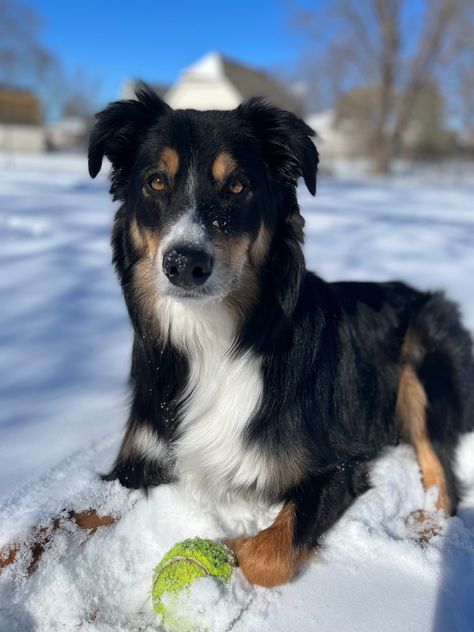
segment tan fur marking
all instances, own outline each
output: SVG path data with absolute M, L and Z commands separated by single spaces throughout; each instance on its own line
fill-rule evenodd
M 150 332 L 154 330 L 153 325 L 156 324 L 156 310 L 159 299 L 155 286 L 153 266 L 155 261 L 150 257 L 144 257 L 135 264 L 133 271 L 134 300 L 140 305 L 142 312 L 141 318 L 143 323 L 151 325 Z
M 422 473 L 424 488 L 428 489 L 434 485 L 438 485 L 439 495 L 436 505 L 436 509 L 443 509 L 448 516 L 451 511 L 451 502 L 448 494 L 446 478 L 444 469 L 431 443 L 427 428 L 427 416 L 426 412 L 428 403 L 426 393 L 413 367 L 408 363 L 411 359 L 422 356 L 422 349 L 417 343 L 410 330 L 406 336 L 402 351 L 402 364 L 396 406 L 397 416 L 407 437 L 415 448 Z
M 397 401 L 397 413 L 402 424 L 405 432 L 415 446 L 426 436 L 426 415 L 427 399 L 425 391 L 418 379 L 414 370 L 411 366 L 408 365 L 403 367 L 401 371 L 399 385 Z
M 402 363 L 412 363 L 412 364 L 420 362 L 423 356 L 424 352 L 422 347 L 412 330 L 408 329 L 405 335 L 404 341 L 402 346 L 401 355 L 401 359 Z
M 140 257 L 133 267 L 133 280 L 135 299 L 141 306 L 144 312 L 145 318 L 151 320 L 157 298 L 154 283 L 154 275 L 153 271 L 154 263 L 160 243 L 160 235 L 138 226 L 135 217 L 130 221 L 130 237 L 133 245 Z
M 244 320 L 250 313 L 253 307 L 258 300 L 260 293 L 259 279 L 254 269 L 249 265 L 245 264 L 240 275 L 238 286 L 224 299 L 224 303 L 235 313 L 240 321 Z
M 262 223 L 257 237 L 253 243 L 249 242 L 248 238 L 240 238 L 228 241 L 228 246 L 223 246 L 223 248 L 227 247 L 230 253 L 229 260 L 232 266 L 242 265 L 243 260 L 244 261 L 238 285 L 233 291 L 225 300 L 226 304 L 235 312 L 240 320 L 247 316 L 258 299 L 260 292 L 260 276 L 259 271 L 268 252 L 270 241 L 270 235 L 266 226 Z
M 140 253 L 144 251 L 146 244 L 142 234 L 139 228 L 135 216 L 130 222 L 129 233 L 132 244 L 135 250 Z
M 246 259 L 250 244 L 250 239 L 246 236 L 235 238 L 231 238 L 229 241 L 229 255 L 230 265 L 234 268 L 242 265 L 242 264 Z
M 172 178 L 174 178 L 179 170 L 180 160 L 178 152 L 173 148 L 169 147 L 165 147 L 161 153 L 160 157 L 160 161 L 168 174 Z
M 423 483 L 426 490 L 435 485 L 439 488 L 439 493 L 436 505 L 437 510 L 443 509 L 446 515 L 450 515 L 452 510 L 451 501 L 449 497 L 444 469 L 438 457 L 434 451 L 430 441 L 428 439 L 421 441 L 417 448 L 417 453 L 421 466 L 423 477 Z
M 139 225 L 135 217 L 130 220 L 128 231 L 131 243 L 139 258 L 134 264 L 132 269 L 133 279 L 132 283 L 133 287 L 134 303 L 138 303 L 142 311 L 141 319 L 143 324 L 150 324 L 149 332 L 155 331 L 156 319 L 156 307 L 159 297 L 156 291 L 156 272 L 155 268 L 157 259 L 160 255 L 160 245 L 162 237 L 160 233 Z
M 160 235 L 143 227 L 139 227 L 135 217 L 134 216 L 130 222 L 129 233 L 132 244 L 136 251 L 142 256 L 147 256 L 151 258 L 155 257 L 158 247 L 160 239 Z
M 268 229 L 262 221 L 259 231 L 258 235 L 255 241 L 252 245 L 249 252 L 249 257 L 251 262 L 254 267 L 257 267 L 261 265 L 267 256 L 270 245 L 271 238 L 270 233 Z
M 145 230 L 144 233 L 145 239 L 147 246 L 147 252 L 150 258 L 154 259 L 157 252 L 160 240 L 160 236 L 156 233 L 149 231 Z
M 234 158 L 227 152 L 224 152 L 219 154 L 212 164 L 212 174 L 215 181 L 220 182 L 224 181 L 226 177 L 232 173 L 236 168 L 237 164 Z
M 290 502 L 285 505 L 272 525 L 251 538 L 235 540 L 231 545 L 234 549 L 240 566 L 246 578 L 252 583 L 267 587 L 271 587 L 289 582 L 295 575 L 298 569 L 308 556 L 308 552 L 295 548 L 293 541 L 295 518 L 294 503 Z

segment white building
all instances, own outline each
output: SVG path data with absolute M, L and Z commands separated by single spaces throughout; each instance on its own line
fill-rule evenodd
M 0 151 L 8 153 L 39 153 L 45 149 L 45 136 L 44 129 L 41 123 L 41 110 L 38 98 L 31 91 L 5 86 L 0 86 Z
M 274 104 L 289 110 L 296 111 L 301 110 L 297 98 L 292 93 L 263 71 L 257 70 L 228 59 L 215 52 L 211 52 L 183 70 L 176 81 L 168 90 L 164 91 L 162 86 L 158 86 L 157 91 L 173 109 L 185 109 L 189 108 L 201 110 L 210 109 L 233 109 L 246 99 L 257 96 L 267 97 Z M 121 98 L 132 98 L 137 83 L 128 81 L 121 89 Z
M 317 113 L 309 114 L 304 118 L 309 126 L 316 132 L 317 136 L 315 140 L 318 150 L 322 159 L 341 159 L 360 157 L 366 155 L 366 146 L 364 139 L 355 127 L 354 123 L 350 120 L 338 121 L 336 124 L 335 111 L 331 109 Z
M 87 133 L 87 124 L 85 119 L 78 117 L 67 117 L 54 121 L 48 122 L 45 127 L 47 143 L 50 149 L 59 151 L 64 150 L 68 150 L 80 148 Z
M 157 84 L 149 84 L 173 109 L 233 109 L 243 101 L 252 97 L 263 96 L 276 105 L 299 114 L 303 114 L 301 104 L 301 93 L 298 97 L 298 85 L 289 90 L 266 73 L 235 62 L 215 52 L 210 52 L 196 62 L 182 70 L 174 84 L 169 87 Z M 364 141 L 350 120 L 336 122 L 334 109 L 306 115 L 304 120 L 317 132 L 316 143 L 322 159 L 347 158 L 357 157 L 365 153 Z M 139 86 L 139 82 L 130 80 L 123 83 L 120 98 L 134 98 L 135 90 Z
M 40 153 L 44 151 L 46 146 L 45 135 L 43 127 L 36 125 L 6 124 L 0 122 L 0 152 L 10 153 Z

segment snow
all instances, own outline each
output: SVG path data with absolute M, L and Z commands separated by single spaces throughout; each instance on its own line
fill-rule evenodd
M 196 535 L 217 539 L 259 529 L 271 522 L 278 508 L 254 507 L 238 502 L 224 506 L 203 505 L 178 484 L 153 489 L 147 499 L 139 492 L 128 492 L 115 483 L 100 482 L 96 473 L 107 470 L 115 453 L 126 416 L 126 385 L 131 337 L 121 295 L 110 264 L 109 235 L 114 208 L 106 195 L 106 178 L 89 181 L 84 161 L 77 157 L 49 156 L 11 160 L 0 171 L 0 335 L 1 339 L 0 426 L 0 545 L 29 540 L 32 526 L 48 526 L 56 515 L 63 516 L 62 528 L 56 531 L 35 572 L 28 577 L 29 556 L 27 547 L 0 576 L 0 631 L 56 630 L 127 631 L 160 629 L 150 601 L 152 569 L 175 542 Z M 373 465 L 373 488 L 359 499 L 327 535 L 322 546 L 293 583 L 273 590 L 251 587 L 237 571 L 231 584 L 225 589 L 207 579 L 197 583 L 187 601 L 195 623 L 219 632 L 256 630 L 281 631 L 473 631 L 474 625 L 474 434 L 466 436 L 459 449 L 459 473 L 467 489 L 457 518 L 433 517 L 436 534 L 426 544 L 420 544 L 423 527 L 411 516 L 414 511 L 433 508 L 435 490 L 424 493 L 413 451 L 405 446 L 390 450 Z M 474 184 L 467 179 L 403 177 L 387 180 L 351 176 L 321 179 L 316 200 L 300 192 L 307 224 L 306 252 L 309 265 L 327 278 L 402 278 L 423 288 L 443 288 L 462 305 L 466 323 L 474 331 Z M 90 538 L 66 518 L 67 511 L 92 508 L 119 518 L 114 526 L 100 529 Z
M 54 156 L 46 159 L 18 158 L 18 166 L 0 170 L 0 293 L 2 308 L 0 312 L 0 373 L 2 377 L 0 384 L 0 461 L 2 465 L 0 495 L 8 493 L 14 485 L 25 482 L 99 434 L 117 430 L 124 419 L 126 403 L 124 387 L 129 363 L 130 333 L 120 293 L 110 262 L 109 234 L 114 211 L 105 194 L 106 180 L 92 181 L 88 179 L 85 162 L 77 158 Z

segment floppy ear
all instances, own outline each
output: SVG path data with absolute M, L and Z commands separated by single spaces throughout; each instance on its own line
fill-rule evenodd
M 316 134 L 301 118 L 292 113 L 273 106 L 261 98 L 252 98 L 239 106 L 237 110 L 240 115 L 249 121 L 262 144 L 264 158 L 270 171 L 274 177 L 295 186 L 299 177 L 303 177 L 306 187 L 313 196 L 316 192 L 316 176 L 319 159 L 317 150 L 311 138 Z
M 141 88 L 136 91 L 136 100 L 126 100 L 114 102 L 96 115 L 96 123 L 91 133 L 89 145 L 88 159 L 89 173 L 92 178 L 96 177 L 101 168 L 104 155 L 111 161 L 115 173 L 125 175 L 132 162 L 142 134 L 161 116 L 172 111 L 170 107 L 146 84 L 142 84 Z M 116 192 L 119 187 L 112 185 L 112 192 Z

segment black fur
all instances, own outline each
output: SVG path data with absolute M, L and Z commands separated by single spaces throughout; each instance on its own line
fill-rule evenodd
M 293 500 L 296 508 L 295 543 L 314 547 L 320 536 L 367 486 L 367 462 L 404 438 L 395 416 L 402 343 L 409 327 L 426 351 L 416 370 L 429 399 L 429 435 L 446 471 L 454 509 L 460 494 L 451 463 L 458 435 L 473 428 L 474 419 L 472 342 L 469 335 L 462 327 L 457 309 L 439 293 L 422 293 L 402 283 L 327 283 L 306 269 L 302 250 L 303 224 L 296 198 L 297 179 L 302 176 L 310 193 L 315 194 L 318 157 L 307 125 L 296 116 L 254 99 L 230 112 L 173 111 L 146 88 L 137 94 L 137 100 L 112 104 L 99 115 L 92 135 L 89 157 L 91 177 L 98 175 L 104 154 L 112 161 L 112 194 L 123 203 L 116 216 L 113 237 L 114 261 L 135 332 L 131 377 L 133 395 L 128 434 L 143 425 L 172 445 L 180 424 L 180 396 L 188 379 L 188 359 L 143 312 L 134 283 L 135 268 L 141 256 L 129 235 L 131 218 L 157 235 L 177 217 L 189 200 L 179 182 L 196 161 L 200 164 L 196 211 L 209 232 L 217 224 L 224 236 L 246 235 L 254 241 L 262 221 L 271 235 L 268 251 L 258 270 L 259 294 L 253 307 L 240 324 L 234 354 L 249 352 L 261 357 L 264 391 L 260 406 L 246 428 L 246 445 L 281 461 L 282 465 L 297 452 L 305 453 L 304 476 L 297 483 L 282 483 L 265 491 L 268 500 Z M 252 192 L 244 201 L 230 202 L 215 192 L 208 176 L 209 165 L 220 150 L 233 154 L 249 181 Z M 174 194 L 151 201 L 143 195 L 143 176 L 164 145 L 177 147 L 181 162 Z M 173 476 L 173 463 L 158 463 L 136 457 L 127 460 L 121 452 L 109 477 L 131 487 L 145 487 L 169 481 Z

